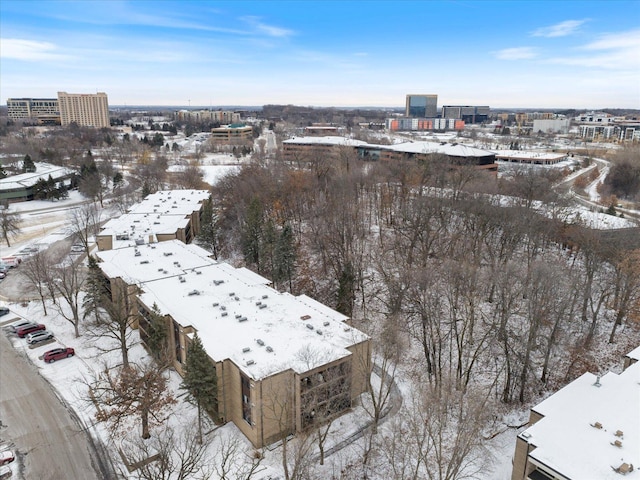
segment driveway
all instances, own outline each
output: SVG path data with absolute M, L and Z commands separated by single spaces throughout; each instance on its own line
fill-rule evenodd
M 73 479 L 82 480 L 94 480 L 116 478 L 111 472 L 111 466 L 105 453 L 101 451 L 102 446 L 90 436 L 73 413 L 60 401 L 47 381 L 39 375 L 37 368 L 13 348 L 4 331 L 0 331 L 0 421 L 3 428 L 0 433 L 3 442 L 12 443 L 17 454 L 17 463 L 23 478 L 45 480 Z

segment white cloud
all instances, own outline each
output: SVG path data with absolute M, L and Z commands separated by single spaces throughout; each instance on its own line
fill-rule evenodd
M 504 60 L 515 60 L 530 59 L 534 58 L 538 55 L 536 51 L 533 47 L 514 47 L 492 52 L 497 59 Z
M 580 51 L 585 51 L 590 53 L 582 55 L 567 57 L 557 57 L 548 59 L 548 63 L 560 64 L 593 68 L 600 68 L 604 69 L 625 71 L 634 70 L 638 73 L 638 66 L 640 63 L 640 30 L 634 30 L 630 31 L 603 35 L 599 38 L 579 48 Z
M 7 38 L 2 38 L 0 41 L 0 57 L 10 59 L 30 61 L 61 60 L 71 58 L 67 55 L 56 53 L 58 48 L 55 44 L 48 42 L 43 42 L 23 39 Z
M 246 16 L 241 19 L 252 26 L 256 31 L 258 33 L 264 34 L 268 36 L 281 38 L 288 37 L 295 33 L 291 30 L 266 24 L 261 22 L 259 17 L 251 16 Z
M 561 37 L 570 35 L 576 32 L 587 20 L 583 19 L 584 20 L 569 20 L 553 25 L 539 28 L 533 32 L 532 32 L 531 36 L 548 37 Z
M 620 49 L 624 49 L 628 48 L 633 49 L 640 49 L 640 29 L 624 32 L 602 35 L 599 39 L 584 46 L 583 48 L 587 50 L 599 50 Z M 636 50 L 636 54 L 640 54 L 640 50 Z

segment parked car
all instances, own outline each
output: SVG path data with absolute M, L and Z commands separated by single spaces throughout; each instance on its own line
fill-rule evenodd
M 8 479 L 12 476 L 13 472 L 9 466 L 0 466 L 0 480 L 4 480 Z
M 16 330 L 17 335 L 21 338 L 23 338 L 28 334 L 44 330 L 47 328 L 44 324 L 39 324 L 31 323 L 31 324 L 21 327 Z
M 5 257 L 2 257 L 2 262 L 6 265 L 11 268 L 15 268 L 19 266 L 22 261 L 21 257 L 17 256 L 9 256 Z
M 74 349 L 69 347 L 70 348 L 58 348 L 45 352 L 43 356 L 43 360 L 48 363 L 52 363 L 57 360 L 65 358 L 69 358 L 75 355 Z
M 0 452 L 0 465 L 4 465 L 12 462 L 15 460 L 15 456 L 11 450 L 7 450 Z
M 34 322 L 27 320 L 22 319 L 11 324 L 7 327 L 10 331 L 15 333 L 18 329 L 28 325 L 34 324 L 32 323 Z
M 33 345 L 53 338 L 54 336 L 52 332 L 47 330 L 43 330 L 29 334 L 26 337 L 27 343 Z
M 76 244 L 71 246 L 70 253 L 75 254 L 80 254 L 84 252 L 85 252 L 85 247 L 82 245 Z
M 0 307 L 0 317 L 6 315 L 10 313 L 10 312 L 9 308 L 5 307 Z M 0 277 L 0 278 L 4 278 L 2 277 Z
M 4 272 L 0 272 L 0 280 L 5 278 L 6 277 L 6 273 Z

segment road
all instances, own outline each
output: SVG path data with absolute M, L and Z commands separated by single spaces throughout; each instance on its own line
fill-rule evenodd
M 0 419 L 3 427 L 0 434 L 4 442 L 13 443 L 18 455 L 16 462 L 21 463 L 20 469 L 25 479 L 54 480 L 66 479 L 73 480 L 86 480 L 115 478 L 110 472 L 110 463 L 103 461 L 106 455 L 98 453 L 97 448 L 89 434 L 85 431 L 73 413 L 63 405 L 45 379 L 38 374 L 37 369 L 14 349 L 3 330 L 0 334 Z

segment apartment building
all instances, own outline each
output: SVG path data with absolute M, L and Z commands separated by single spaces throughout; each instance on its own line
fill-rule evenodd
M 215 122 L 226 125 L 229 124 L 239 123 L 241 119 L 240 113 L 231 111 L 215 110 L 181 110 L 175 113 L 175 117 L 179 120 L 183 121 L 202 122 Z
M 191 340 L 196 332 L 216 369 L 218 417 L 221 422 L 233 422 L 257 448 L 276 442 L 285 436 L 306 430 L 319 419 L 333 418 L 350 409 L 355 399 L 365 391 L 371 370 L 371 347 L 369 337 L 350 325 L 347 317 L 304 295 L 296 296 L 273 289 L 269 280 L 248 270 L 212 260 L 209 252 L 195 245 L 173 240 L 98 252 L 100 265 L 113 296 L 125 294 L 137 314 L 140 337 L 146 343 L 151 322 L 158 322 L 166 328 L 168 349 L 175 369 L 182 374 Z
M 434 131 L 463 130 L 465 126 L 464 120 L 453 118 L 422 118 L 400 117 L 398 118 L 390 118 L 386 120 L 386 128 L 390 131 Z
M 60 115 L 58 99 L 52 98 L 11 98 L 7 100 L 8 116 L 11 120 L 35 119 L 42 123 L 60 123 Z
M 126 214 L 110 220 L 102 226 L 100 231 L 96 236 L 96 242 L 99 250 L 108 250 L 128 246 L 167 241 L 177 239 L 185 243 L 190 243 L 200 230 L 202 212 L 205 202 L 209 201 L 210 195 L 207 190 L 174 190 L 157 192 L 148 196 L 141 202 L 130 208 Z
M 624 477 L 637 478 L 640 465 L 640 361 L 640 346 L 625 357 L 625 369 L 620 375 L 610 372 L 601 377 L 586 373 L 553 395 L 531 409 L 528 427 L 517 436 L 511 480 L 581 480 L 585 479 L 618 480 Z
M 433 118 L 437 117 L 437 95 L 433 94 L 408 94 L 406 97 L 405 117 L 429 118 Z
M 70 94 L 66 92 L 58 92 L 58 102 L 60 110 L 61 123 L 63 126 L 75 123 L 80 126 L 84 126 L 100 128 L 106 128 L 110 127 L 108 101 L 107 94 L 102 92 L 94 94 Z

